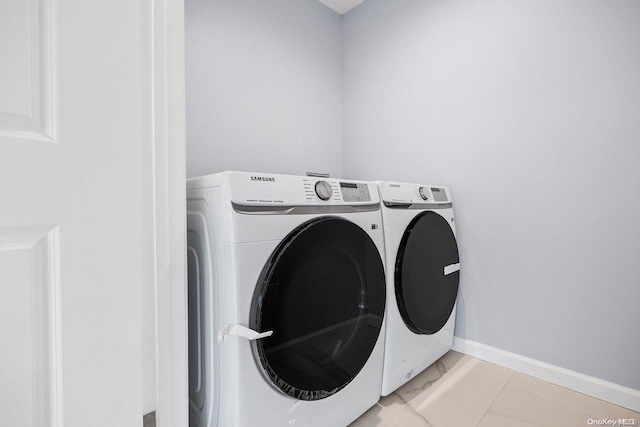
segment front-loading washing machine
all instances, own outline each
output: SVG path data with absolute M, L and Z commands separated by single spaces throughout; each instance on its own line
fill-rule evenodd
M 386 396 L 411 379 L 451 349 L 454 335 L 456 299 L 458 290 L 460 267 L 451 194 L 447 187 L 391 182 L 378 182 L 381 199 L 386 252 L 387 306 L 385 352 L 381 395 Z
M 189 180 L 187 185 L 188 247 L 190 425 L 199 427 L 346 426 L 378 401 L 383 361 L 386 293 L 383 255 L 384 243 L 378 190 L 375 184 L 359 181 L 238 172 L 225 172 Z

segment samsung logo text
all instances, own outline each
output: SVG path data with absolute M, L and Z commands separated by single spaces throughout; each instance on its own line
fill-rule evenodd
M 275 178 L 274 177 L 256 176 L 251 176 L 251 181 L 256 181 L 271 182 L 275 182 Z

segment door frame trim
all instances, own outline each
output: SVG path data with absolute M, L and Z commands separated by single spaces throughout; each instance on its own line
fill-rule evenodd
M 186 255 L 186 144 L 185 117 L 184 0 L 152 0 L 151 57 L 153 109 L 152 113 L 154 188 L 155 248 L 155 284 L 157 380 L 157 415 L 158 427 L 188 426 L 188 405 Z

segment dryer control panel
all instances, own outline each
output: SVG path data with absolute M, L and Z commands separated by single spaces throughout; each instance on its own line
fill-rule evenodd
M 378 182 L 382 201 L 386 204 L 410 205 L 417 204 L 415 205 L 427 204 L 431 205 L 436 204 L 451 204 L 451 199 L 449 189 L 443 186 L 438 186 L 419 184 L 388 182 Z
M 364 205 L 372 205 L 379 204 L 380 200 L 375 184 L 370 182 L 325 178 L 286 175 L 266 174 L 259 174 L 240 172 L 228 172 L 228 183 L 232 202 L 239 205 L 250 206 L 285 206 Z

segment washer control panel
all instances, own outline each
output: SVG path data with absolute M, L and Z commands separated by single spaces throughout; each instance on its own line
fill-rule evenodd
M 247 206 L 269 206 L 273 205 L 290 206 L 345 205 L 370 205 L 379 203 L 379 196 L 375 183 L 347 180 L 299 176 L 268 174 L 256 174 L 240 172 L 227 172 L 232 202 Z
M 451 203 L 451 199 L 449 195 L 449 191 L 447 187 L 405 183 L 385 182 L 379 184 L 381 198 L 383 202 L 394 204 L 444 204 Z
M 372 197 L 372 192 L 369 187 L 371 184 L 364 182 L 358 182 L 338 180 L 318 180 L 317 178 L 305 177 L 303 180 L 305 190 L 306 200 L 310 202 L 332 201 L 337 203 L 354 204 L 367 203 L 365 204 L 378 203 Z

